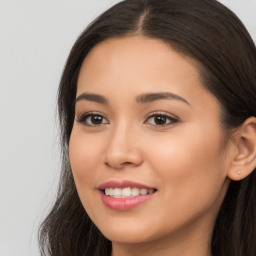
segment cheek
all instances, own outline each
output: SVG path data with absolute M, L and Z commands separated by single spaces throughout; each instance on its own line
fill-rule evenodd
M 162 136 L 157 139 L 152 140 L 152 147 L 148 147 L 148 144 L 146 149 L 148 153 L 147 159 L 154 163 L 156 169 L 169 168 L 171 171 L 166 173 L 174 174 L 182 177 L 186 177 L 184 174 L 192 173 L 192 169 L 198 169 L 193 171 L 200 172 L 200 171 L 207 172 L 211 166 L 217 166 L 220 159 L 221 153 L 221 138 L 214 131 L 206 133 L 201 131 L 200 129 L 194 129 L 190 126 L 187 128 L 188 132 L 183 131 L 182 129 L 172 134 L 167 134 Z M 148 142 L 150 139 L 148 137 Z M 159 166 L 160 168 L 156 167 Z
M 157 173 L 160 178 L 160 185 L 163 189 L 163 193 L 166 199 L 178 204 L 176 209 L 182 209 L 186 210 L 189 205 L 194 209 L 214 203 L 219 194 L 222 190 L 222 187 L 226 178 L 224 160 L 221 156 L 222 147 L 221 142 L 222 140 L 217 129 L 202 132 L 200 129 L 196 129 L 192 127 L 188 127 L 190 132 L 186 132 L 182 131 L 173 133 L 173 135 L 163 136 L 154 143 L 154 147 L 148 147 L 148 158 L 151 166 Z
M 99 175 L 96 171 L 100 163 L 102 149 L 101 147 L 102 143 L 101 143 L 93 136 L 85 136 L 82 132 L 76 131 L 76 127 L 72 132 L 69 145 L 69 154 L 71 167 L 76 186 L 79 196 L 84 206 L 87 204 L 86 201 L 90 200 L 91 196 L 87 196 L 96 191 L 91 188 L 95 188 L 95 180 L 97 180 Z
M 103 150 L 101 147 L 102 143 L 101 138 L 96 137 L 91 135 L 86 135 L 76 127 L 74 127 L 71 136 L 69 146 L 69 154 L 71 167 L 77 191 L 82 204 L 86 211 L 89 216 L 94 217 L 98 215 L 98 209 L 99 209 L 96 198 L 98 198 L 98 192 L 95 186 L 100 177 L 100 173 L 96 171 L 99 167 L 102 158 L 101 153 Z
M 72 169 L 74 176 L 78 176 L 80 178 L 90 178 L 90 175 L 88 175 L 100 162 L 101 157 L 100 156 L 101 152 L 103 151 L 101 138 L 98 138 L 94 136 L 89 136 L 84 134 L 76 128 L 74 128 L 71 134 L 69 145 L 69 155 Z

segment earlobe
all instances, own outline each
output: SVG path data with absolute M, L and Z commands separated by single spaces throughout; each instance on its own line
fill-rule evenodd
M 250 117 L 243 123 L 239 130 L 239 131 L 236 135 L 236 152 L 234 156 L 230 167 L 228 172 L 228 176 L 231 180 L 235 180 L 237 181 L 241 180 L 245 178 L 253 172 L 256 167 L 256 117 Z

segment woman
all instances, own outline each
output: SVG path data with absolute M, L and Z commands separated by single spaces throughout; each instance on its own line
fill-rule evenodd
M 97 18 L 80 36 L 73 47 L 66 64 L 60 84 L 58 101 L 60 122 L 62 133 L 63 165 L 58 195 L 54 207 L 42 225 L 40 232 L 40 238 L 42 255 L 123 255 L 144 255 L 251 256 L 256 255 L 255 239 L 256 235 L 256 183 L 254 170 L 256 166 L 256 50 L 253 42 L 243 25 L 233 13 L 215 0 L 126 0 L 116 5 Z

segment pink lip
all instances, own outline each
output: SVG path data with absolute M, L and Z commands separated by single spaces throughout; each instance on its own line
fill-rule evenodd
M 132 209 L 138 206 L 152 198 L 155 194 L 155 193 L 145 195 L 141 195 L 127 198 L 115 198 L 105 195 L 104 191 L 103 190 L 107 188 L 124 188 L 128 187 L 133 188 L 138 188 L 155 189 L 153 188 L 142 184 L 136 183 L 138 182 L 129 181 L 123 180 L 125 181 L 109 181 L 102 184 L 97 188 L 101 191 L 100 192 L 101 198 L 104 205 L 113 210 L 116 210 L 123 211 Z
M 101 198 L 104 205 L 113 210 L 117 210 L 122 211 L 129 210 L 138 206 L 143 203 L 147 201 L 155 195 L 155 193 L 145 195 L 141 195 L 133 197 L 125 198 L 113 198 L 109 196 L 106 196 L 101 190 Z

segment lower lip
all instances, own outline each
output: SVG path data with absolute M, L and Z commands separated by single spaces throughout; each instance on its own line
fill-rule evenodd
M 123 211 L 132 209 L 142 204 L 152 198 L 152 196 L 156 193 L 153 193 L 145 195 L 141 195 L 132 197 L 124 198 L 115 198 L 105 195 L 104 192 L 101 191 L 101 198 L 103 202 L 104 205 L 113 210 L 116 210 Z

